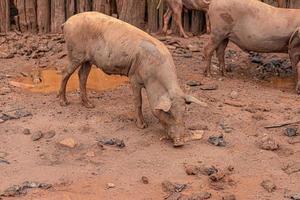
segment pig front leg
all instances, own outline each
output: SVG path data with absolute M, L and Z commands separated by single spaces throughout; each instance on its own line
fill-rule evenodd
M 130 81 L 132 87 L 134 99 L 135 106 L 136 122 L 136 126 L 141 129 L 143 129 L 147 127 L 147 125 L 144 120 L 144 118 L 142 112 L 142 86 L 136 81 L 134 77 L 132 77 L 131 76 Z
M 219 68 L 221 72 L 222 76 L 225 76 L 225 50 L 228 44 L 229 39 L 226 39 L 217 47 L 216 52 L 219 63 Z
M 80 89 L 81 100 L 84 107 L 85 106 L 87 108 L 94 108 L 95 106 L 91 103 L 89 101 L 87 97 L 86 87 L 87 83 L 88 76 L 90 72 L 92 66 L 89 62 L 85 62 L 87 63 L 82 64 L 82 66 L 78 72 Z
M 299 95 L 300 93 L 300 62 L 298 62 L 296 66 L 297 74 L 297 80 L 296 91 Z

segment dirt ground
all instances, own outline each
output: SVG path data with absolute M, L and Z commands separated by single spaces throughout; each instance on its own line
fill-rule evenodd
M 228 71 L 226 77 L 221 76 L 216 66 L 216 58 L 214 58 L 213 70 L 214 74 L 212 78 L 204 77 L 203 50 L 207 35 L 185 39 L 173 37 L 161 39 L 166 43 L 173 53 L 181 86 L 187 93 L 203 99 L 210 105 L 207 109 L 194 105 L 188 105 L 186 110 L 186 125 L 191 128 L 204 130 L 204 137 L 200 140 L 190 142 L 182 148 L 173 148 L 172 143 L 164 138 L 165 134 L 157 119 L 151 114 L 147 100 L 143 108 L 149 127 L 143 130 L 136 128 L 133 117 L 134 109 L 131 90 L 125 77 L 108 77 L 95 68 L 89 82 L 89 97 L 95 105 L 94 109 L 86 109 L 80 103 L 76 77 L 71 81 L 68 94 L 71 104 L 66 107 L 60 107 L 56 94 L 61 70 L 67 65 L 67 58 L 64 50 L 51 54 L 46 53 L 33 57 L 22 55 L 7 56 L 0 60 L 0 117 L 0 160 L 0 191 L 5 191 L 8 187 L 28 181 L 51 184 L 49 189 L 28 189 L 27 194 L 10 197 L 0 197 L 4 199 L 72 200 L 125 199 L 172 199 L 162 186 L 164 180 L 187 185 L 179 194 L 182 199 L 193 194 L 204 192 L 210 193 L 213 200 L 234 199 L 227 196 L 233 194 L 237 200 L 272 200 L 295 199 L 300 196 L 300 136 L 289 137 L 284 134 L 287 128 L 299 128 L 297 123 L 284 127 L 266 129 L 265 126 L 273 125 L 300 120 L 300 96 L 295 93 L 295 83 L 293 74 L 289 72 L 265 70 L 252 60 L 248 53 L 244 53 L 231 43 L 226 52 L 226 60 Z M 188 175 L 184 167 L 188 165 L 201 166 L 213 166 L 219 170 L 230 168 L 230 172 L 216 180 L 204 174 Z M 226 143 L 225 147 L 212 145 L 208 140 L 210 136 L 218 136 L 222 133 Z M 287 55 L 262 54 L 261 60 L 265 63 L 275 59 L 288 60 Z M 104 138 L 117 138 L 124 141 L 125 146 L 103 145 Z M 266 137 L 276 144 L 273 150 L 262 149 L 261 144 Z M 267 180 L 275 185 L 269 192 L 260 184 Z M 66 139 L 75 143 L 74 147 L 66 147 L 59 143 Z M 141 179 L 146 176 L 149 182 L 145 185 Z M 17 115 L 17 119 L 4 119 L 12 115 Z M 201 86 L 189 86 L 191 81 Z M 214 86 L 209 91 L 207 86 Z M 32 115 L 25 116 L 26 112 Z

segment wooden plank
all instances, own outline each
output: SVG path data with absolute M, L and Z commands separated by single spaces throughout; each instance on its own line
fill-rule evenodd
M 36 0 L 26 0 L 25 5 L 25 12 L 26 16 L 27 30 L 33 33 L 36 33 L 37 31 L 37 11 L 36 13 L 37 4 Z
M 201 15 L 200 11 L 193 10 L 192 12 L 191 27 L 191 33 L 192 31 L 193 35 L 197 35 L 199 34 L 201 29 L 200 30 L 200 25 Z
M 18 29 L 19 27 L 19 31 L 24 32 L 26 32 L 28 29 L 26 18 L 26 11 L 25 4 L 25 0 L 15 0 L 15 4 L 18 10 L 18 14 L 16 22 L 17 24 Z
M 9 0 L 0 0 L 0 32 L 8 32 L 10 29 L 10 4 Z
M 77 13 L 86 12 L 86 11 L 90 11 L 92 7 L 92 3 L 91 0 L 76 0 Z
M 184 11 L 183 14 L 183 27 L 186 32 L 189 32 L 190 30 L 190 12 L 188 11 Z
M 41 33 L 46 33 L 50 32 L 50 20 L 51 22 L 50 13 L 50 7 L 51 5 L 50 0 L 37 0 L 37 17 L 38 31 Z
M 110 15 L 112 14 L 112 10 L 111 6 L 110 1 L 104 0 L 93 0 L 92 5 L 92 9 L 93 11 L 97 11 L 105 14 Z
M 144 17 L 145 19 L 146 4 L 146 0 L 138 0 L 140 1 L 132 0 L 124 0 L 126 1 L 122 4 L 122 8 L 119 17 L 120 19 L 140 28 L 144 28 L 145 22 Z
M 65 21 L 65 2 L 62 0 L 51 0 L 51 32 L 56 33 L 60 33 L 61 31 L 61 26 Z
M 67 19 L 74 15 L 75 13 L 76 15 L 76 0 L 66 0 L 66 19 Z
M 149 32 L 155 32 L 157 31 L 159 27 L 158 20 L 158 13 L 157 6 L 159 2 L 159 0 L 147 0 L 147 4 L 148 22 L 148 26 Z

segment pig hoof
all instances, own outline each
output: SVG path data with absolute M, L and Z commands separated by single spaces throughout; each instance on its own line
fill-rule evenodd
M 144 122 L 136 122 L 136 126 L 140 129 L 144 129 L 148 127 L 148 125 Z
M 83 106 L 87 108 L 94 108 L 95 107 L 92 103 L 88 102 L 82 102 Z
M 174 139 L 173 142 L 173 146 L 176 147 L 180 147 L 184 145 L 186 143 L 181 139 Z
M 67 100 L 62 100 L 61 102 L 60 100 L 60 105 L 64 107 L 70 104 Z

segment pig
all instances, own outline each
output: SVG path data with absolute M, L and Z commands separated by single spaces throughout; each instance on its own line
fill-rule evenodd
M 296 28 L 300 26 L 300 9 L 287 9 L 277 8 L 255 0 L 249 0 L 245 1 L 237 0 L 213 0 L 210 5 L 208 13 L 211 23 L 211 33 L 208 41 L 204 49 L 205 75 L 211 76 L 211 70 L 210 72 L 212 54 L 216 50 L 217 55 L 221 72 L 223 76 L 225 72 L 225 60 L 224 58 L 225 50 L 229 41 L 231 41 L 245 51 L 251 51 L 265 53 L 288 53 L 289 40 Z M 298 84 L 297 90 L 299 94 L 299 82 Z
M 93 64 L 107 74 L 123 75 L 128 77 L 133 91 L 135 105 L 136 121 L 137 127 L 142 129 L 147 127 L 142 112 L 142 88 L 145 88 L 152 113 L 157 117 L 169 136 L 173 141 L 174 146 L 182 146 L 185 142 L 183 137 L 186 132 L 184 118 L 185 104 L 195 103 L 207 107 L 206 103 L 184 93 L 180 87 L 177 78 L 175 66 L 171 55 L 167 48 L 161 42 L 139 29 L 118 19 L 96 12 L 85 12 L 73 16 L 67 20 L 63 26 L 63 31 L 68 52 L 69 64 L 63 73 L 62 77 L 61 86 L 58 95 L 60 99 L 60 104 L 64 106 L 69 104 L 66 97 L 66 86 L 69 79 L 76 69 L 80 68 L 78 72 L 80 87 L 81 101 L 88 109 L 95 106 L 88 100 L 86 92 L 86 85 L 88 76 Z
M 165 14 L 164 15 L 164 20 L 163 33 L 166 34 L 168 29 L 168 25 L 171 17 L 173 13 L 173 18 L 179 28 L 180 36 L 185 37 L 183 38 L 188 38 L 188 37 L 183 28 L 182 23 L 182 10 L 183 8 L 197 10 L 201 10 L 207 12 L 209 7 L 210 0 L 164 0 L 167 4 L 168 8 Z M 210 31 L 210 24 L 208 15 L 206 13 L 207 32 L 209 33 Z M 157 8 L 159 8 L 162 1 L 163 0 L 160 0 L 160 1 Z

